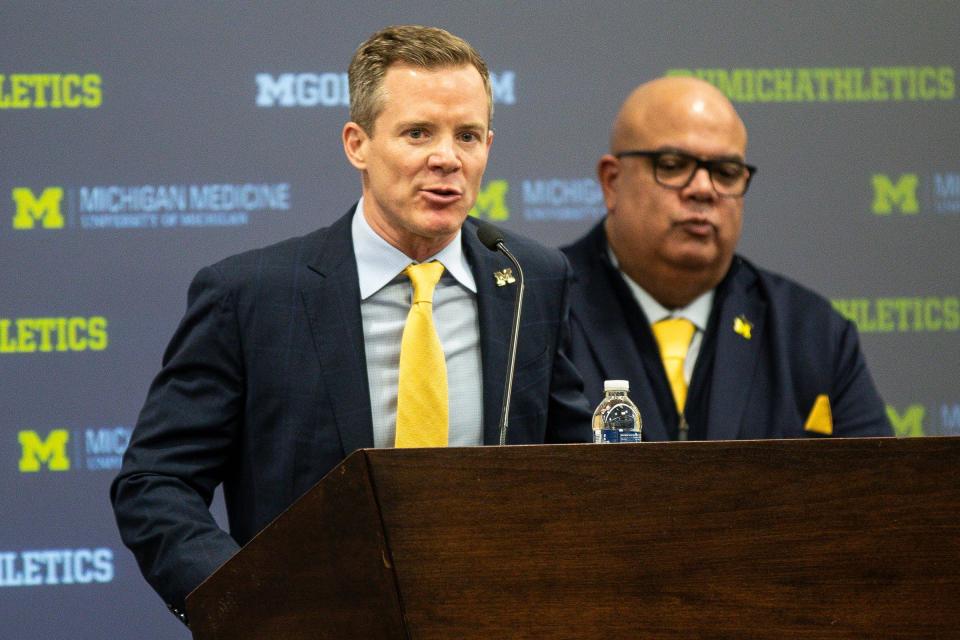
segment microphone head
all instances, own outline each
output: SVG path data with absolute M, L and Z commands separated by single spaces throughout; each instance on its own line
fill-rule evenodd
M 478 238 L 486 247 L 492 251 L 498 251 L 498 245 L 504 241 L 503 233 L 496 226 L 484 221 L 479 221 L 477 231 Z

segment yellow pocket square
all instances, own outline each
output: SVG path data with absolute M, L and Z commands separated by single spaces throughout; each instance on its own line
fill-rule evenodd
M 833 432 L 833 427 L 832 414 L 829 399 L 826 394 L 819 394 L 816 399 L 804 426 L 805 431 L 831 436 Z

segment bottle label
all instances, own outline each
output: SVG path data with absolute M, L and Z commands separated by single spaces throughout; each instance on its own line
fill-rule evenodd
M 638 431 L 623 431 L 616 429 L 602 429 L 594 431 L 594 443 L 634 443 L 641 442 L 641 433 Z

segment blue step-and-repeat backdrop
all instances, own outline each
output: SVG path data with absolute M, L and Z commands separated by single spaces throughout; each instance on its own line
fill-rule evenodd
M 866 355 L 900 437 L 960 434 L 960 115 L 956 71 L 960 63 L 960 5 L 955 2 L 480 2 L 70 2 L 7 0 L 0 5 L 0 639 L 178 639 L 189 635 L 148 588 L 115 529 L 107 491 L 168 337 L 184 309 L 187 284 L 197 269 L 227 255 L 327 225 L 359 197 L 359 177 L 344 159 L 339 136 L 349 103 L 345 68 L 357 44 L 388 23 L 440 25 L 467 39 L 485 55 L 493 73 L 496 140 L 475 214 L 557 246 L 572 241 L 605 213 L 594 170 L 620 102 L 637 83 L 666 74 L 692 74 L 716 84 L 733 100 L 750 130 L 749 160 L 761 169 L 746 199 L 742 253 L 823 293 L 859 327 Z

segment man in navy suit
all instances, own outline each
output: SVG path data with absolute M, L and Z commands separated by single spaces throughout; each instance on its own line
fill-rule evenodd
M 341 132 L 345 154 L 362 178 L 362 200 L 330 227 L 273 246 L 232 257 L 201 270 L 190 287 L 188 309 L 165 354 L 163 367 L 152 385 L 111 494 L 123 541 L 134 551 L 144 576 L 182 620 L 184 597 L 268 523 L 356 448 L 399 444 L 397 414 L 401 336 L 411 304 L 411 281 L 404 272 L 408 265 L 438 261 L 444 268 L 432 296 L 432 314 L 446 372 L 419 371 L 419 376 L 447 378 L 448 445 L 497 444 L 516 283 L 505 272 L 511 263 L 480 243 L 468 214 L 475 201 L 493 138 L 491 86 L 486 65 L 470 44 L 442 30 L 423 27 L 390 27 L 374 35 L 357 50 L 350 66 L 351 119 Z M 506 242 L 524 266 L 530 286 L 524 305 L 508 439 L 509 444 L 588 441 L 590 414 L 579 377 L 565 353 L 570 269 L 560 252 L 508 234 Z M 215 487 L 223 485 L 231 531 L 219 529 L 208 509 Z
M 695 79 L 674 77 L 655 80 L 637 88 L 624 102 L 612 129 L 610 152 L 599 159 L 598 172 L 608 214 L 605 220 L 565 251 L 577 275 L 571 302 L 572 359 L 584 378 L 588 399 L 599 402 L 604 379 L 627 379 L 642 416 L 644 440 L 711 439 L 893 435 L 885 410 L 866 366 L 854 326 L 836 313 L 827 300 L 787 279 L 759 268 L 734 252 L 741 233 L 743 197 L 757 169 L 745 163 L 747 129 L 726 97 L 710 84 Z

